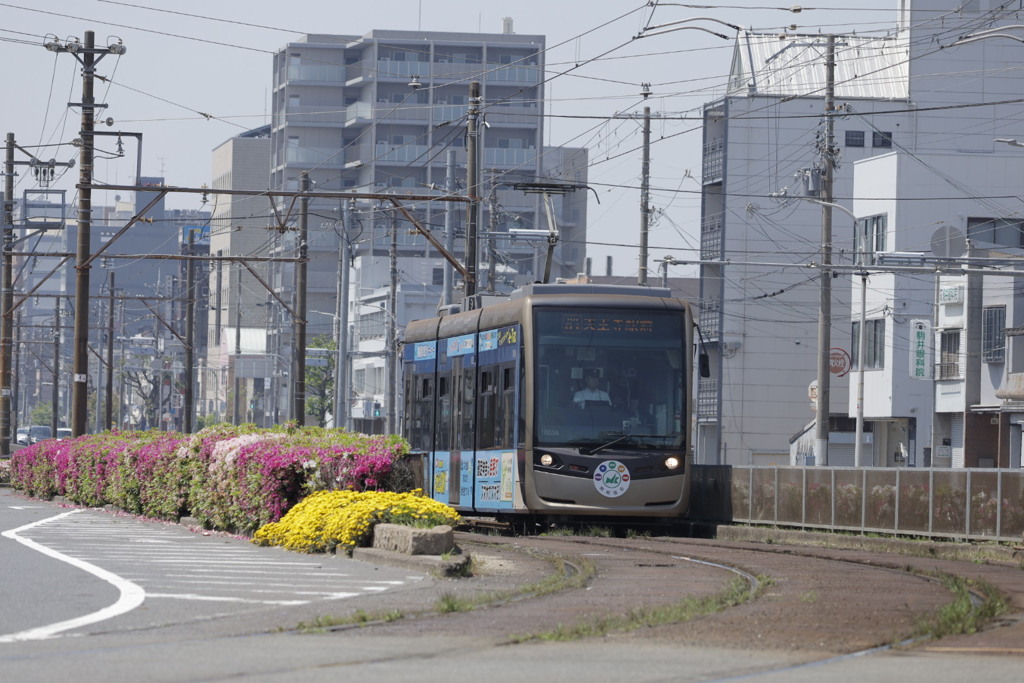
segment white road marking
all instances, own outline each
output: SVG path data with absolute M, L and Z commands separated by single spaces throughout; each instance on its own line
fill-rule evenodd
M 197 601 L 226 602 L 252 604 L 258 604 L 282 606 L 289 606 L 309 604 L 310 600 L 259 600 L 243 598 L 222 596 L 208 596 L 192 594 L 149 593 L 146 597 L 153 598 L 163 598 L 189 600 Z M 356 594 L 348 593 L 350 594 L 335 594 L 341 597 L 350 597 Z
M 62 632 L 106 620 L 128 612 L 142 604 L 146 596 L 145 591 L 135 583 L 92 564 L 69 556 L 18 535 L 18 533 L 77 513 L 82 510 L 72 511 L 3 532 L 2 536 L 12 539 L 32 549 L 89 573 L 113 585 L 120 593 L 119 599 L 112 605 L 87 615 L 11 634 L 0 635 L 0 643 L 47 639 Z

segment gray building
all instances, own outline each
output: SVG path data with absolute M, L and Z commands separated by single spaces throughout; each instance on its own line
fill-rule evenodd
M 274 57 L 272 119 L 268 139 L 232 139 L 215 154 L 215 188 L 298 190 L 300 175 L 308 174 L 312 190 L 401 195 L 443 194 L 451 175 L 455 193 L 466 194 L 466 129 L 470 82 L 481 83 L 479 138 L 482 206 L 479 222 L 478 291 L 502 293 L 542 276 L 548 242 L 536 233 L 549 227 L 541 195 L 524 190 L 523 184 L 552 183 L 586 184 L 587 150 L 544 147 L 544 36 L 514 34 L 508 21 L 504 33 L 484 34 L 374 30 L 364 36 L 311 34 L 282 48 Z M 339 281 L 343 267 L 352 267 L 348 315 L 352 349 L 361 349 L 357 377 L 379 374 L 383 350 L 375 348 L 384 329 L 376 320 L 393 318 L 398 327 L 442 304 L 446 262 L 406 219 L 376 201 L 357 200 L 348 232 L 352 261 L 339 265 L 347 199 L 313 199 L 308 210 L 307 340 L 337 333 Z M 275 360 L 267 410 L 289 405 L 287 373 L 292 351 L 292 315 L 247 272 L 241 271 L 241 307 L 237 308 L 239 280 L 223 266 L 211 272 L 211 335 L 227 327 L 268 328 L 267 356 Z M 215 216 L 210 246 L 213 255 L 295 256 L 299 204 L 280 199 L 274 208 L 261 197 L 244 206 L 237 201 Z M 559 236 L 550 277 L 572 276 L 582 270 L 586 244 L 586 190 L 551 196 Z M 453 254 L 464 262 L 465 205 L 436 202 L 405 202 L 404 207 L 442 242 L 448 224 Z M 269 285 L 288 302 L 295 294 L 295 275 L 292 263 L 282 262 L 264 267 Z M 351 386 L 352 406 L 384 401 L 382 383 Z M 397 260 L 395 311 L 388 310 L 391 298 L 380 294 L 393 286 L 389 258 L 394 231 Z M 456 272 L 453 301 L 463 298 Z M 257 179 L 263 163 L 270 164 L 266 177 Z M 278 408 L 271 420 L 289 417 Z

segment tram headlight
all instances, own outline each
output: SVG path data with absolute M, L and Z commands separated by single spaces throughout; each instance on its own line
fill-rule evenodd
M 547 467 L 551 467 L 554 463 L 554 459 L 552 455 L 545 453 L 540 456 L 539 461 L 542 466 Z
M 671 456 L 666 458 L 664 462 L 664 466 L 669 470 L 673 470 L 678 469 L 681 463 L 680 459 L 674 456 Z

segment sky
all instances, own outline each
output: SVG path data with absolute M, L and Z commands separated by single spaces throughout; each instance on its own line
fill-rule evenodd
M 42 159 L 77 160 L 77 150 L 70 145 L 80 126 L 80 112 L 66 105 L 81 100 L 80 64 L 70 55 L 49 52 L 41 45 L 54 36 L 63 41 L 94 30 L 97 45 L 123 41 L 126 54 L 104 56 L 96 71 L 111 82 L 96 82 L 96 100 L 108 105 L 98 117 L 115 121 L 109 129 L 143 133 L 142 175 L 164 177 L 167 185 L 195 187 L 210 183 L 212 149 L 238 133 L 269 123 L 272 54 L 305 33 L 365 34 L 375 29 L 501 33 L 503 17 L 511 17 L 515 33 L 547 36 L 546 141 L 549 146 L 588 147 L 590 154 L 587 256 L 592 257 L 594 274 L 604 274 L 606 256 L 614 257 L 614 275 L 636 278 L 640 224 L 641 126 L 637 117 L 646 105 L 652 109 L 650 273 L 657 273 L 654 258 L 694 259 L 698 257 L 701 159 L 700 106 L 723 95 L 736 32 L 718 21 L 772 33 L 795 25 L 798 32 L 882 32 L 895 24 L 897 0 L 821 0 L 797 13 L 761 0 L 733 0 L 728 6 L 658 2 L 656 8 L 638 0 L 518 0 L 511 2 L 456 0 L 301 0 L 291 3 L 250 0 L 197 1 L 18 0 L 0 3 L 0 46 L 8 97 L 0 116 L 1 134 L 14 133 L 18 143 Z M 130 185 L 135 177 L 136 150 L 126 137 L 124 158 L 98 159 L 115 148 L 112 137 L 97 144 L 96 181 Z M 690 25 L 707 30 L 682 30 L 635 40 L 644 27 L 695 18 Z M 200 195 L 171 194 L 168 208 L 201 209 Z M 72 201 L 78 168 L 54 182 Z M 113 203 L 113 196 L 94 192 L 94 205 Z M 27 172 L 18 178 L 17 195 L 32 181 Z M 694 275 L 693 268 L 678 267 L 673 275 Z M 643 83 L 650 83 L 650 98 L 640 96 Z

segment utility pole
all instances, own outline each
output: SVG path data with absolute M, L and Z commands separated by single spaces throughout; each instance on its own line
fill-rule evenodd
M 396 327 L 398 274 L 397 261 L 397 232 L 398 224 L 397 211 L 391 209 L 390 246 L 389 250 L 390 272 L 390 283 L 388 307 L 386 311 L 387 316 L 386 360 L 386 411 L 387 415 L 386 434 L 394 434 L 396 425 L 397 385 L 396 380 L 398 364 L 397 360 Z
M 488 274 L 488 282 L 487 291 L 491 294 L 495 294 L 496 264 L 496 254 L 495 243 L 497 227 L 497 209 L 498 205 L 496 193 L 497 191 L 497 185 L 494 177 L 492 175 L 489 197 L 489 221 L 487 238 Z
M 56 300 L 54 311 L 55 317 L 53 337 L 54 341 L 53 370 L 51 405 L 51 422 L 52 436 L 56 436 L 56 431 L 59 426 L 58 413 L 59 415 L 59 383 L 60 361 L 61 319 L 61 311 L 62 301 L 59 296 Z
M 835 34 L 828 34 L 826 46 L 825 131 L 824 147 L 821 152 L 823 166 L 822 189 L 822 228 L 821 237 L 822 265 L 820 277 L 820 287 L 818 333 L 818 355 L 814 458 L 815 465 L 824 466 L 828 464 L 829 419 L 830 415 L 830 359 L 831 345 L 832 215 L 834 168 L 834 123 L 835 51 Z
M 113 428 L 112 416 L 113 412 L 113 397 L 114 393 L 113 376 L 114 320 L 115 278 L 115 271 L 110 271 L 109 276 L 107 336 L 106 355 L 107 362 L 106 373 L 106 383 L 107 391 L 105 397 L 105 429 L 109 430 Z
M 349 200 L 343 207 L 343 217 L 339 248 L 339 277 L 335 324 L 336 324 L 336 343 L 337 355 L 334 380 L 335 392 L 334 403 L 335 427 L 341 427 L 348 430 L 350 426 L 350 404 L 349 394 L 346 389 L 348 381 L 349 369 L 348 327 L 350 264 L 351 257 L 349 240 L 351 223 L 355 210 L 355 200 Z
M 189 434 L 193 432 L 194 407 L 194 372 L 193 368 L 195 361 L 194 347 L 195 305 L 196 301 L 195 292 L 195 274 L 194 270 L 195 262 L 190 258 L 186 264 L 185 354 L 185 371 L 186 375 L 183 402 L 183 432 Z M 194 253 L 194 231 L 189 229 L 187 245 L 187 255 L 191 257 Z
M 13 325 L 11 308 L 13 304 L 13 261 L 11 255 L 13 248 L 14 229 L 13 225 L 14 161 L 15 138 L 13 133 L 8 133 L 6 141 L 5 186 L 4 201 L 2 285 L 2 294 L 0 294 L 0 307 L 2 311 L 0 322 L 0 455 L 9 457 L 11 445 L 11 364 L 12 356 L 11 349 Z
M 444 247 L 448 253 L 453 253 L 454 247 L 454 210 L 451 203 L 445 203 L 444 230 Z M 452 304 L 454 270 L 451 264 L 446 259 L 443 267 L 442 304 L 447 307 Z M 456 162 L 456 150 L 448 148 L 446 155 L 446 175 L 445 190 L 446 194 L 451 195 L 455 192 L 456 186 L 455 170 Z
M 242 295 L 241 278 L 242 266 L 236 267 L 236 300 L 235 323 L 235 355 L 233 371 L 233 422 L 236 426 L 242 424 L 240 412 L 240 395 L 241 384 L 239 374 L 239 366 L 241 351 L 241 299 Z
M 649 233 L 650 195 L 650 107 L 645 105 L 643 115 L 641 191 L 640 249 L 638 275 L 638 286 L 647 286 L 648 263 L 648 237 Z
M 306 348 L 308 227 L 310 177 L 304 171 L 300 176 L 300 207 L 297 263 L 296 264 L 296 311 L 294 323 L 294 375 L 293 379 L 294 395 L 294 418 L 300 427 L 305 423 L 305 370 Z
M 14 182 L 16 165 L 24 165 L 32 167 L 43 186 L 47 186 L 56 166 L 71 167 L 75 162 L 44 162 L 17 145 L 14 134 L 8 132 L 6 140 L 3 228 L 2 247 L 3 251 L 2 276 L 0 299 L 0 455 L 6 456 L 10 454 L 11 427 L 14 421 L 12 417 L 12 396 L 17 395 L 12 389 L 13 379 L 13 331 L 14 327 L 13 292 L 13 263 L 12 254 L 14 243 Z M 27 161 L 16 161 L 14 153 L 16 148 L 31 158 Z
M 90 257 L 91 219 L 91 192 L 94 150 L 94 123 L 96 106 L 94 94 L 95 65 L 107 54 L 123 55 L 127 49 L 119 42 L 103 48 L 95 48 L 95 35 L 93 31 L 84 31 L 84 45 L 75 40 L 62 44 L 56 41 L 45 42 L 46 49 L 57 53 L 66 52 L 73 55 L 82 65 L 82 102 L 77 104 L 81 109 L 79 199 L 78 231 L 76 255 L 76 279 L 72 384 L 72 417 L 70 426 L 74 437 L 84 434 L 86 426 L 88 387 L 88 329 L 89 267 L 86 263 Z
M 479 198 L 479 178 L 478 123 L 480 112 L 480 83 L 474 80 L 470 83 L 469 98 L 469 106 L 467 114 L 467 137 L 466 142 L 467 164 L 467 188 L 470 200 L 467 209 L 466 232 L 466 247 L 465 262 L 467 271 L 464 295 L 467 302 L 477 294 L 478 245 L 478 223 L 480 203 Z

